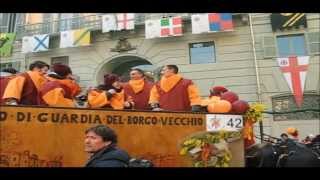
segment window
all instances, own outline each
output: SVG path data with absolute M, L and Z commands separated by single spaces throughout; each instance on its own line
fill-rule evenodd
M 204 42 L 200 43 L 195 43 L 189 44 L 190 62 L 192 64 L 199 64 L 210 63 L 214 63 L 216 62 L 215 55 L 215 47 L 214 42 Z
M 293 95 L 280 95 L 282 96 L 273 97 L 272 100 L 273 111 L 278 112 L 282 112 L 298 110 L 295 100 Z M 289 113 L 281 114 L 274 114 L 274 117 L 273 115 L 275 121 L 286 120 L 303 120 L 318 119 L 320 118 L 320 114 L 319 112 L 311 111 L 308 111 L 304 112 Z M 305 92 L 304 96 L 304 100 L 302 105 L 303 106 L 299 108 L 299 110 L 308 109 L 319 109 L 320 107 L 320 95 L 314 94 L 306 94 Z
M 294 55 L 300 56 L 304 56 L 307 55 L 306 48 L 305 40 L 304 35 L 287 35 L 285 36 L 278 36 L 277 39 L 278 53 L 279 57 L 288 57 Z
M 80 14 L 78 13 L 61 13 L 60 16 L 60 22 L 59 20 L 60 27 L 60 31 L 65 31 L 73 29 L 79 29 L 80 27 Z
M 307 35 L 308 39 L 309 51 L 310 54 L 317 55 L 315 54 L 320 54 L 320 32 L 309 32 Z
M 18 62 L 11 62 L 7 63 L 0 63 L 0 71 L 1 71 L 6 68 L 13 68 L 17 70 L 18 71 L 20 71 L 20 64 L 22 63 Z
M 67 56 L 62 56 L 58 57 L 52 57 L 51 60 L 51 65 L 58 63 L 64 64 L 65 65 L 69 65 L 69 57 Z

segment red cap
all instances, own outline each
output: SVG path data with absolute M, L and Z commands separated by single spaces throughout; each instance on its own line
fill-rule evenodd
M 215 86 L 211 88 L 210 91 L 210 96 L 221 96 L 221 94 L 228 91 L 229 90 L 222 86 Z

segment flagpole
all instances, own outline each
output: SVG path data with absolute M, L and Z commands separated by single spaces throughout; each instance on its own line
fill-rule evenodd
M 252 14 L 248 13 L 249 19 L 250 30 L 252 42 L 253 53 L 254 59 L 255 71 L 256 75 L 257 91 L 258 102 L 260 103 L 262 102 L 261 95 L 260 78 L 259 72 L 257 59 L 255 45 L 255 40 L 253 31 L 253 27 L 252 22 L 251 15 Z M 259 121 L 260 132 L 260 136 L 263 141 L 263 125 L 262 121 Z

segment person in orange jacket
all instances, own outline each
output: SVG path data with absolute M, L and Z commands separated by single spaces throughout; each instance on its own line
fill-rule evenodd
M 133 109 L 142 110 L 150 110 L 150 107 L 148 102 L 149 100 L 151 88 L 153 87 L 153 83 L 149 81 L 145 78 L 144 71 L 140 69 L 136 68 L 130 70 L 130 78 L 129 82 L 124 84 L 123 87 L 124 88 L 125 100 L 128 100 L 124 103 L 131 103 L 127 105 L 133 108 Z
M 48 81 L 41 87 L 39 94 L 40 105 L 46 106 L 59 107 L 78 107 L 76 102 L 74 100 L 75 96 L 79 94 L 81 90 L 80 86 L 72 79 L 72 72 L 69 66 L 62 64 L 57 63 L 52 66 L 52 72 L 48 73 L 47 77 Z
M 155 84 L 151 90 L 149 102 L 151 106 L 154 111 L 162 110 L 175 111 L 191 111 L 196 112 L 201 111 L 201 98 L 198 90 L 194 83 L 191 80 L 183 78 L 182 76 L 178 74 L 178 67 L 175 65 L 167 65 L 163 67 L 162 72 L 163 75 L 160 81 Z
M 13 68 L 5 68 L 7 69 L 3 69 L 0 73 L 0 105 L 1 105 L 5 104 L 5 100 L 3 99 L 2 98 L 3 95 L 8 83 L 9 83 L 9 81 L 15 77 L 18 72 L 18 71 Z
M 36 61 L 32 63 L 31 63 L 29 67 L 29 71 L 16 75 L 14 78 L 9 81 L 6 87 L 2 98 L 6 105 L 16 105 L 18 104 L 23 105 L 39 105 L 38 94 L 40 89 L 47 80 L 46 80 L 45 76 L 49 68 L 49 65 L 44 62 L 40 61 Z
M 129 105 L 125 106 L 124 93 L 120 80 L 120 78 L 118 75 L 110 73 L 111 74 L 105 74 L 104 77 L 104 84 L 100 85 L 97 87 L 89 90 L 88 93 L 88 106 L 94 108 L 109 108 L 114 109 L 121 110 L 128 106 Z

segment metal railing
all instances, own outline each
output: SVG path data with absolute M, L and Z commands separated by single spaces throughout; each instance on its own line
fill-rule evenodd
M 102 28 L 102 23 L 101 18 L 103 14 L 96 14 L 98 15 L 82 16 L 66 19 L 62 19 L 35 24 L 18 24 L 16 30 L 17 35 L 16 39 L 20 39 L 24 36 L 39 34 L 50 34 L 52 35 L 57 34 L 62 31 L 83 28 L 87 28 L 91 30 L 98 30 Z M 135 13 L 135 25 L 143 25 L 147 19 L 154 19 L 164 17 L 175 16 L 180 15 L 185 20 L 190 20 L 192 13 Z
M 94 30 L 101 29 L 101 16 L 93 15 L 89 16 L 83 16 L 67 19 L 63 19 L 41 23 L 33 24 L 29 24 L 17 25 L 16 34 L 17 32 L 17 39 L 19 39 L 23 37 L 24 36 L 28 36 L 38 34 L 58 34 L 59 32 L 69 30 L 83 28 L 87 28 L 91 30 Z
M 67 19 L 63 19 L 35 24 L 18 24 L 16 30 L 17 35 L 16 39 L 20 39 L 25 36 L 28 36 L 36 34 L 58 34 L 59 32 L 69 30 L 83 28 L 87 28 L 91 30 L 97 30 L 101 29 L 102 25 L 102 21 L 101 20 L 102 14 L 98 14 L 100 15 L 81 16 Z M 181 15 L 184 19 L 188 17 L 189 13 L 150 13 L 152 14 L 146 13 L 139 13 L 135 14 L 135 24 L 138 25 L 142 25 L 144 24 L 146 19 L 150 19 L 159 18 L 166 16 L 172 16 Z

